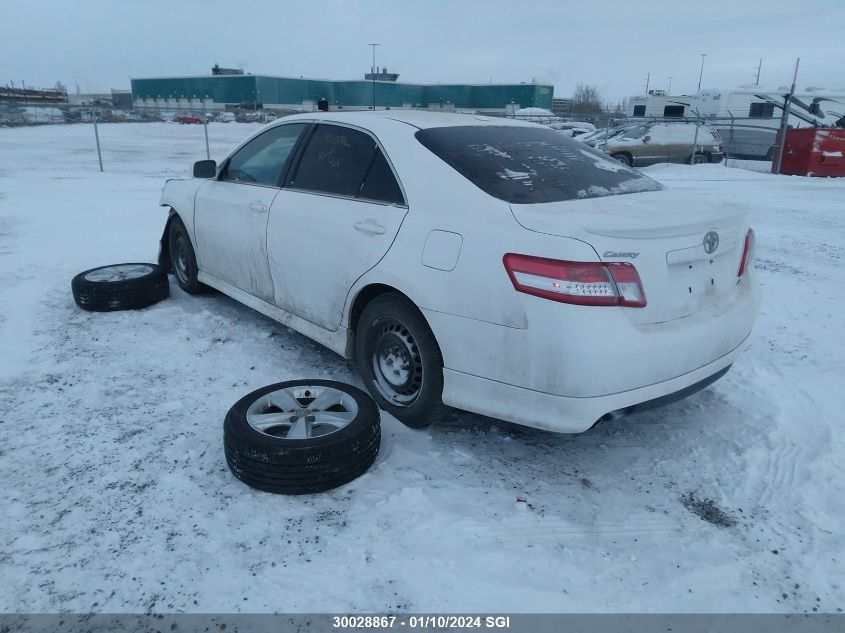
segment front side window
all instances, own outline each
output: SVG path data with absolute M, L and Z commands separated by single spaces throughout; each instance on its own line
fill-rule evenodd
M 657 182 L 589 147 L 547 127 L 487 126 L 461 126 L 423 129 L 415 133 L 419 142 L 477 187 L 492 196 L 510 203 L 522 204 L 552 202 L 636 192 L 660 190 L 661 186 Z
M 252 140 L 239 150 L 230 158 L 221 178 L 223 180 L 240 183 L 278 186 L 282 171 L 294 147 L 299 136 L 307 123 L 282 125 L 271 129 Z
M 638 139 L 645 135 L 649 131 L 649 127 L 645 125 L 640 125 L 629 129 L 623 132 L 620 136 L 620 138 L 633 139 Z
M 636 117 L 644 117 L 646 113 L 646 106 L 644 105 L 635 105 L 633 111 L 633 116 Z

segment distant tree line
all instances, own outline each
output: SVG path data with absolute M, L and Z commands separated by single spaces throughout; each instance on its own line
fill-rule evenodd
M 591 114 L 598 115 L 621 116 L 625 113 L 626 100 L 622 99 L 613 105 L 603 100 L 596 86 L 593 86 L 583 82 L 579 82 L 572 97 L 572 112 L 574 113 L 587 115 Z

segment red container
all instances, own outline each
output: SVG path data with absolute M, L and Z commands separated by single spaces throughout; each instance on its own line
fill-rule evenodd
M 803 128 L 787 130 L 785 149 L 780 173 L 788 175 L 845 177 L 845 129 L 837 128 Z M 775 149 L 780 147 L 780 131 L 778 131 Z M 777 161 L 776 156 L 772 168 L 773 173 Z

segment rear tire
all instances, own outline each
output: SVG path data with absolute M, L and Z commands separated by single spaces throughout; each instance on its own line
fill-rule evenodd
M 629 167 L 633 167 L 633 161 L 631 156 L 627 154 L 623 153 L 615 153 L 611 154 L 611 158 L 623 163 Z
M 706 156 L 702 154 L 698 153 L 696 153 L 693 157 L 693 164 L 702 164 L 708 162 L 709 162 Z
M 417 307 L 398 294 L 390 293 L 377 296 L 364 308 L 356 327 L 356 358 L 359 371 L 367 388 L 380 407 L 408 426 L 418 428 L 428 426 L 442 412 L 443 362 L 439 347 L 431 330 Z
M 168 230 L 168 250 L 173 273 L 179 287 L 188 294 L 201 294 L 209 291 L 209 287 L 198 281 L 198 268 L 195 253 L 186 228 L 178 216 L 174 216 L 170 223 Z

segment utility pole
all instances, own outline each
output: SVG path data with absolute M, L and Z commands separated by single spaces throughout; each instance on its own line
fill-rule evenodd
M 784 96 L 784 103 L 780 129 L 779 147 L 774 166 L 772 172 L 776 174 L 781 174 L 782 157 L 785 147 L 789 115 L 789 108 L 796 89 L 797 75 L 800 59 L 799 57 L 796 62 L 791 88 L 789 94 Z
M 671 85 L 673 77 L 674 76 L 670 76 L 668 77 L 669 81 L 667 92 L 670 96 L 671 94 Z
M 759 65 L 758 63 L 757 70 L 755 84 L 755 85 L 759 86 L 759 82 L 762 64 L 762 58 L 760 58 Z
M 372 108 L 375 112 L 376 106 L 376 81 L 375 77 L 376 73 L 376 58 L 375 54 L 376 50 L 376 47 L 380 45 L 379 43 L 369 43 L 368 45 L 372 47 Z
M 703 75 L 703 71 L 705 58 L 708 54 L 703 53 L 699 55 L 702 57 L 701 64 L 699 80 L 698 85 L 698 92 L 700 92 L 702 79 Z
M 650 71 L 647 75 L 646 83 L 645 88 L 645 93 L 648 94 L 650 79 Z

